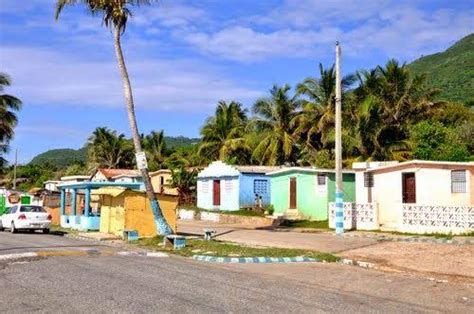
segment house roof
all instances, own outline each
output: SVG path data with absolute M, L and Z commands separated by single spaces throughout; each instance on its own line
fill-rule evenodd
M 278 170 L 266 174 L 270 176 L 275 176 L 280 175 L 286 173 L 298 172 L 315 173 L 313 174 L 322 173 L 335 173 L 335 169 L 327 169 L 308 167 L 285 167 L 287 168 L 282 168 Z M 342 170 L 342 173 L 355 173 L 355 171 L 351 170 Z
M 149 176 L 155 176 L 161 174 L 170 174 L 173 172 L 169 169 L 162 169 L 152 172 L 148 173 L 151 175 Z
M 125 188 L 113 187 L 101 187 L 101 188 L 91 191 L 91 194 L 94 195 L 108 195 L 114 197 L 116 197 L 125 192 L 126 190 Z
M 92 177 L 96 175 L 97 171 L 104 175 L 107 179 L 111 179 L 115 177 L 123 175 L 124 176 L 133 176 L 140 175 L 140 173 L 138 170 L 128 169 L 111 169 L 99 168 L 96 172 Z
M 90 179 L 90 177 L 86 175 L 70 175 L 72 176 L 67 176 L 61 177 L 61 181 L 65 181 L 82 180 L 86 180 Z
M 414 160 L 410 161 L 407 161 L 391 165 L 368 169 L 367 172 L 371 172 L 375 173 L 396 171 L 405 169 L 410 168 L 424 168 L 447 169 L 452 170 L 461 169 L 465 169 L 467 168 L 474 169 L 474 162 L 460 162 L 438 161 Z
M 51 183 L 58 184 L 62 181 L 56 180 L 48 180 L 44 182 L 44 184 Z
M 236 169 L 241 173 L 251 173 L 266 174 L 283 168 L 280 166 L 235 166 Z
M 208 165 L 210 166 L 205 168 L 198 174 L 198 178 L 215 177 L 233 177 L 238 176 L 241 174 L 240 173 L 236 168 L 221 161 L 215 161 Z

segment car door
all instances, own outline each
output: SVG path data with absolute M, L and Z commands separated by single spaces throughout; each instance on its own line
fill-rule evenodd
M 10 227 L 12 222 L 13 221 L 17 211 L 18 207 L 19 206 L 15 205 L 11 207 L 10 207 L 9 211 L 3 216 L 2 223 L 3 227 Z

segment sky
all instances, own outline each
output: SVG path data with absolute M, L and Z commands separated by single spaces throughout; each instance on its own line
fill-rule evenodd
M 122 41 L 134 91 L 139 128 L 142 133 L 163 129 L 166 135 L 197 137 L 204 120 L 212 114 L 219 100 L 237 100 L 249 108 L 258 97 L 265 97 L 273 84 L 294 86 L 308 76 L 317 76 L 319 62 L 328 67 L 333 64 L 336 39 L 342 43 L 344 74 L 386 63 L 389 58 L 395 58 L 402 62 L 409 62 L 421 56 L 444 50 L 458 40 L 474 31 L 474 0 L 187 0 L 160 0 L 156 5 L 136 9 Z M 11 75 L 14 84 L 5 92 L 18 96 L 23 102 L 15 135 L 7 159 L 13 161 L 13 151 L 18 148 L 20 162 L 27 162 L 37 154 L 53 148 L 81 148 L 96 126 L 105 126 L 129 135 L 120 78 L 116 64 L 112 36 L 97 17 L 90 17 L 82 5 L 66 8 L 58 22 L 54 20 L 55 0 L 0 0 L 0 71 Z

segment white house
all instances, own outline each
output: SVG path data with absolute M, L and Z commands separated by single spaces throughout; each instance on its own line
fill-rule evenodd
M 60 185 L 61 184 L 70 184 L 77 183 L 86 182 L 90 181 L 90 176 L 86 175 L 72 175 L 70 176 L 65 176 L 61 177 Z M 68 189 L 66 189 L 66 192 L 72 192 L 72 190 Z
M 44 189 L 53 192 L 59 192 L 57 185 L 61 183 L 61 181 L 53 180 L 49 180 L 44 182 Z
M 381 229 L 420 233 L 448 232 L 457 233 L 467 232 L 474 229 L 474 162 L 452 162 L 415 160 L 399 163 L 384 164 L 378 165 L 369 163 L 365 168 L 360 162 L 354 165 L 356 172 L 356 206 L 372 206 L 377 209 L 378 223 Z

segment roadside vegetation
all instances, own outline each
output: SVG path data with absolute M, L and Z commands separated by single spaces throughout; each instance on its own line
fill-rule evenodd
M 298 228 L 319 229 L 329 229 L 328 220 L 317 221 L 309 220 L 286 220 L 282 222 L 281 227 Z
M 207 241 L 200 239 L 186 239 L 186 247 L 178 250 L 163 247 L 163 237 L 154 237 L 152 238 L 143 238 L 135 242 L 129 242 L 134 243 L 140 247 L 156 251 L 161 251 L 187 257 L 190 257 L 194 255 L 202 255 L 224 257 L 296 257 L 301 256 L 318 259 L 329 262 L 336 262 L 339 258 L 331 254 L 313 251 L 296 249 L 271 248 L 255 247 L 250 247 L 232 243 L 212 240 L 213 241 Z

